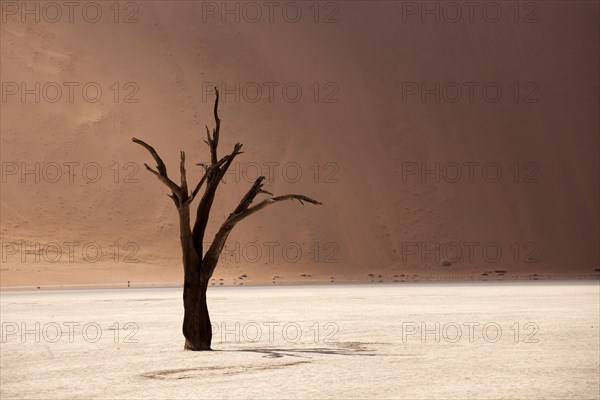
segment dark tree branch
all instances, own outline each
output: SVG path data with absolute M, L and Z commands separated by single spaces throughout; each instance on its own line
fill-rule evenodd
M 212 140 L 210 134 L 210 133 L 209 129 L 207 125 L 205 125 L 207 138 L 207 139 L 203 141 L 209 146 L 209 148 L 211 151 L 212 153 L 212 145 L 213 147 Z
M 236 208 L 222 225 L 216 234 L 214 239 L 206 254 L 205 259 L 210 261 L 207 265 L 209 276 L 211 276 L 227 239 L 234 227 L 242 220 L 268 206 L 275 203 L 287 200 L 298 200 L 301 204 L 308 203 L 318 205 L 323 204 L 315 200 L 304 195 L 290 194 L 268 198 L 251 207 L 250 206 L 258 194 L 265 193 L 271 194 L 262 189 L 265 177 L 261 176 L 255 181 L 253 185 L 240 202 Z
M 308 203 L 318 205 L 322 205 L 322 203 L 304 195 L 294 194 L 289 194 L 285 195 L 279 196 L 269 198 L 264 200 L 257 204 L 245 210 L 240 213 L 233 216 L 234 217 L 227 220 L 235 224 L 236 224 L 243 219 L 251 215 L 272 204 L 283 201 L 290 200 L 298 200 L 303 206 L 305 202 Z
M 157 169 L 160 174 L 166 177 L 167 175 L 167 171 L 166 167 L 164 163 L 154 148 L 143 141 L 134 137 L 132 139 L 133 142 L 138 144 L 142 146 L 148 150 L 151 154 L 155 160 L 157 164 Z
M 242 199 L 234 211 L 230 216 L 238 214 L 247 209 L 254 200 L 257 195 L 265 191 L 262 190 L 263 184 L 265 177 L 260 175 L 256 180 L 251 188 Z
M 185 152 L 181 150 L 180 155 L 180 166 L 181 184 L 180 188 L 182 193 L 185 197 L 185 198 L 181 200 L 187 200 L 188 192 L 188 188 L 186 175 L 185 162 Z
M 181 198 L 182 192 L 181 188 L 176 184 L 168 177 L 166 167 L 164 163 L 154 148 L 143 141 L 134 137 L 132 141 L 140 145 L 148 150 L 155 160 L 157 164 L 157 171 L 154 170 L 146 164 L 144 164 L 146 168 L 156 176 L 160 180 L 167 186 L 168 186 L 176 197 Z
M 207 138 L 205 141 L 209 147 L 211 154 L 211 162 L 214 166 L 218 161 L 217 151 L 219 142 L 220 130 L 221 121 L 218 115 L 219 91 L 215 86 L 215 93 L 216 95 L 214 107 L 213 113 L 214 111 L 215 127 L 211 138 L 210 132 L 208 126 L 206 126 L 206 132 Z
M 199 163 L 196 165 L 201 165 L 205 170 L 205 172 L 200 180 L 194 189 L 191 195 L 188 200 L 188 202 L 192 202 L 199 191 L 201 187 L 207 179 L 209 174 L 212 170 L 217 169 L 227 161 L 229 157 L 229 154 L 217 162 L 217 164 L 210 166 L 204 163 Z
M 216 192 L 218 186 L 229 167 L 237 155 L 241 154 L 242 145 L 238 143 L 234 147 L 233 151 L 228 156 L 224 157 L 225 161 L 220 166 L 218 162 L 208 169 L 206 175 L 207 182 L 205 192 L 197 209 L 196 218 L 193 229 L 193 235 L 194 245 L 199 255 L 202 255 L 202 245 L 209 216 Z
M 217 181 L 219 183 L 224 176 L 228 170 L 233 161 L 238 155 L 243 154 L 241 150 L 242 146 L 242 144 L 238 143 L 236 143 L 232 152 L 228 157 L 227 161 L 224 163 L 222 168 L 220 168 L 220 169 Z
M 221 120 L 219 117 L 218 112 L 219 92 L 217 87 L 215 87 L 215 93 L 216 95 L 214 107 L 214 111 L 215 127 L 213 131 L 212 144 L 211 149 L 211 153 L 212 165 L 216 164 L 217 160 L 217 152 L 219 141 L 220 130 Z

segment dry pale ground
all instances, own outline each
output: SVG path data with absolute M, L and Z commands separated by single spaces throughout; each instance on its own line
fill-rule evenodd
M 182 310 L 179 288 L 156 289 L 2 292 L 1 398 L 376 398 L 445 399 L 570 398 L 593 399 L 599 397 L 599 287 L 597 282 L 524 282 L 516 283 L 362 285 L 210 288 L 210 307 L 215 325 L 214 352 L 195 353 L 183 351 L 180 329 Z M 69 323 L 79 323 L 70 334 Z M 102 334 L 94 343 L 98 326 Z M 23 327 L 32 331 L 23 337 Z M 56 327 L 63 327 L 58 337 Z M 423 327 L 429 331 L 423 338 Z M 229 332 L 222 337 L 223 327 Z

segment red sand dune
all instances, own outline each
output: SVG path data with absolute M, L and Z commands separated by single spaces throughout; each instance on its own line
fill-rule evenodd
M 134 15 L 138 23 L 115 23 L 107 2 L 100 22 L 88 23 L 75 13 L 75 22 L 21 21 L 22 14 L 4 11 L 0 27 L 2 92 L 1 131 L 3 177 L 1 198 L 2 286 L 28 285 L 178 282 L 182 279 L 176 212 L 164 186 L 142 166 L 153 161 L 144 150 L 130 142 L 133 135 L 155 146 L 177 180 L 179 150 L 186 150 L 191 181 L 199 178 L 202 169 L 192 164 L 209 160 L 203 125 L 213 126 L 211 82 L 218 83 L 224 95 L 219 110 L 223 120 L 221 147 L 223 155 L 239 140 L 246 149 L 234 171 L 220 188 L 211 219 L 209 238 L 251 184 L 258 167 L 271 178 L 267 188 L 275 194 L 304 193 L 325 203 L 318 207 L 290 203 L 278 204 L 242 222 L 229 239 L 230 251 L 214 278 L 218 282 L 264 282 L 304 282 L 366 280 L 382 281 L 472 276 L 479 280 L 485 271 L 506 270 L 502 278 L 538 276 L 569 277 L 596 275 L 599 249 L 598 2 L 538 2 L 539 10 L 522 10 L 517 24 L 507 2 L 501 20 L 492 24 L 476 12 L 472 21 L 434 23 L 430 16 L 407 14 L 406 2 L 335 2 L 339 8 L 321 8 L 317 24 L 308 3 L 302 3 L 303 14 L 298 23 L 288 22 L 276 11 L 273 22 L 250 23 L 246 14 L 225 16 L 225 24 L 200 2 L 138 2 Z M 441 264 L 459 248 L 463 256 L 448 267 Z M 35 83 L 40 82 L 40 102 L 35 102 Z M 93 103 L 96 86 L 103 91 L 98 101 Z M 57 86 L 63 95 L 53 104 Z M 95 263 L 97 248 L 105 254 Z M 303 94 L 293 103 L 298 86 Z M 69 84 L 73 89 L 73 101 L 69 101 Z M 503 96 L 494 102 L 496 88 Z

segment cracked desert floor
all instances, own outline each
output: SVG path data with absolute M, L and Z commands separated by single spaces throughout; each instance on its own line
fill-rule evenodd
M 213 352 L 184 352 L 181 330 L 182 306 L 181 288 L 2 292 L 1 398 L 26 398 L 296 398 L 527 399 L 599 398 L 599 287 L 597 282 L 561 282 L 486 283 L 248 287 L 209 287 L 209 306 L 214 324 Z

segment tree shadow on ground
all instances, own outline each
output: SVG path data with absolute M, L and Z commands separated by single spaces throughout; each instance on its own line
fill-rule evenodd
M 215 351 L 232 352 L 249 352 L 263 354 L 263 357 L 270 358 L 280 358 L 285 356 L 305 358 L 311 358 L 310 355 L 330 355 L 353 356 L 376 356 L 377 354 L 373 351 L 364 347 L 354 348 L 341 348 L 319 347 L 313 348 L 249 348 L 229 349 L 217 350 Z

